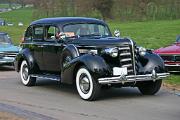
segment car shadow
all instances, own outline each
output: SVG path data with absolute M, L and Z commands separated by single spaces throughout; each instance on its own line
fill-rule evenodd
M 0 71 L 14 71 L 14 67 L 12 66 L 0 66 Z
M 130 88 L 114 88 L 106 89 L 102 89 L 98 100 L 96 101 L 100 101 L 110 99 L 114 99 L 112 100 L 119 99 L 130 99 L 142 97 L 144 96 L 139 92 L 137 88 L 132 88 L 128 87 Z M 46 80 L 38 80 L 36 84 L 36 86 L 45 88 L 50 90 L 56 92 L 60 91 L 61 94 L 63 92 L 74 96 L 75 94 L 79 100 L 79 98 L 78 93 L 76 89 L 76 86 L 75 85 L 61 84 L 60 83 L 56 81 Z

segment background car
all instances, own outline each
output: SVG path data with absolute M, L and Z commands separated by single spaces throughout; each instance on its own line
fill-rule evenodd
M 16 46 L 14 46 L 8 34 L 3 32 L 0 32 L 0 66 L 5 65 L 13 65 L 15 58 L 18 53 L 20 49 L 20 47 Z
M 156 50 L 154 52 L 160 55 L 163 60 L 164 60 L 166 69 L 170 72 L 180 72 L 180 35 L 178 35 L 175 43 L 166 47 L 163 48 L 163 47 Z
M 4 20 L 0 18 L 0 26 L 4 26 L 5 24 L 5 20 Z

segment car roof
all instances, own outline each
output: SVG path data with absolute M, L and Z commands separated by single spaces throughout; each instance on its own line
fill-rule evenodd
M 93 18 L 79 17 L 56 17 L 54 18 L 46 18 L 38 20 L 35 21 L 31 23 L 31 25 L 40 24 L 60 24 L 62 25 L 70 23 L 91 23 L 106 24 L 101 20 Z
M 0 32 L 0 35 L 6 35 L 8 34 L 4 32 Z

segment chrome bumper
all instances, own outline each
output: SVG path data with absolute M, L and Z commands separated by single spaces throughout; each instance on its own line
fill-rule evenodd
M 113 77 L 99 78 L 98 81 L 100 84 L 109 84 L 118 83 L 122 83 L 122 84 L 127 82 L 131 82 L 146 81 L 154 81 L 163 79 L 169 76 L 171 74 L 167 73 L 156 73 L 154 70 L 151 74 L 139 75 L 122 75 L 117 77 Z
M 180 64 L 165 64 L 165 67 L 180 67 Z

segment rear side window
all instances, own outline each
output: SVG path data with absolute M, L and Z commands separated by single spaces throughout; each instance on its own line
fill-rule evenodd
M 44 27 L 42 26 L 37 26 L 35 27 L 34 28 L 34 32 L 33 39 L 36 40 L 43 40 L 44 36 Z
M 23 40 L 27 41 L 31 41 L 32 39 L 32 27 L 28 27 L 25 33 L 25 37 L 24 35 L 25 39 Z

